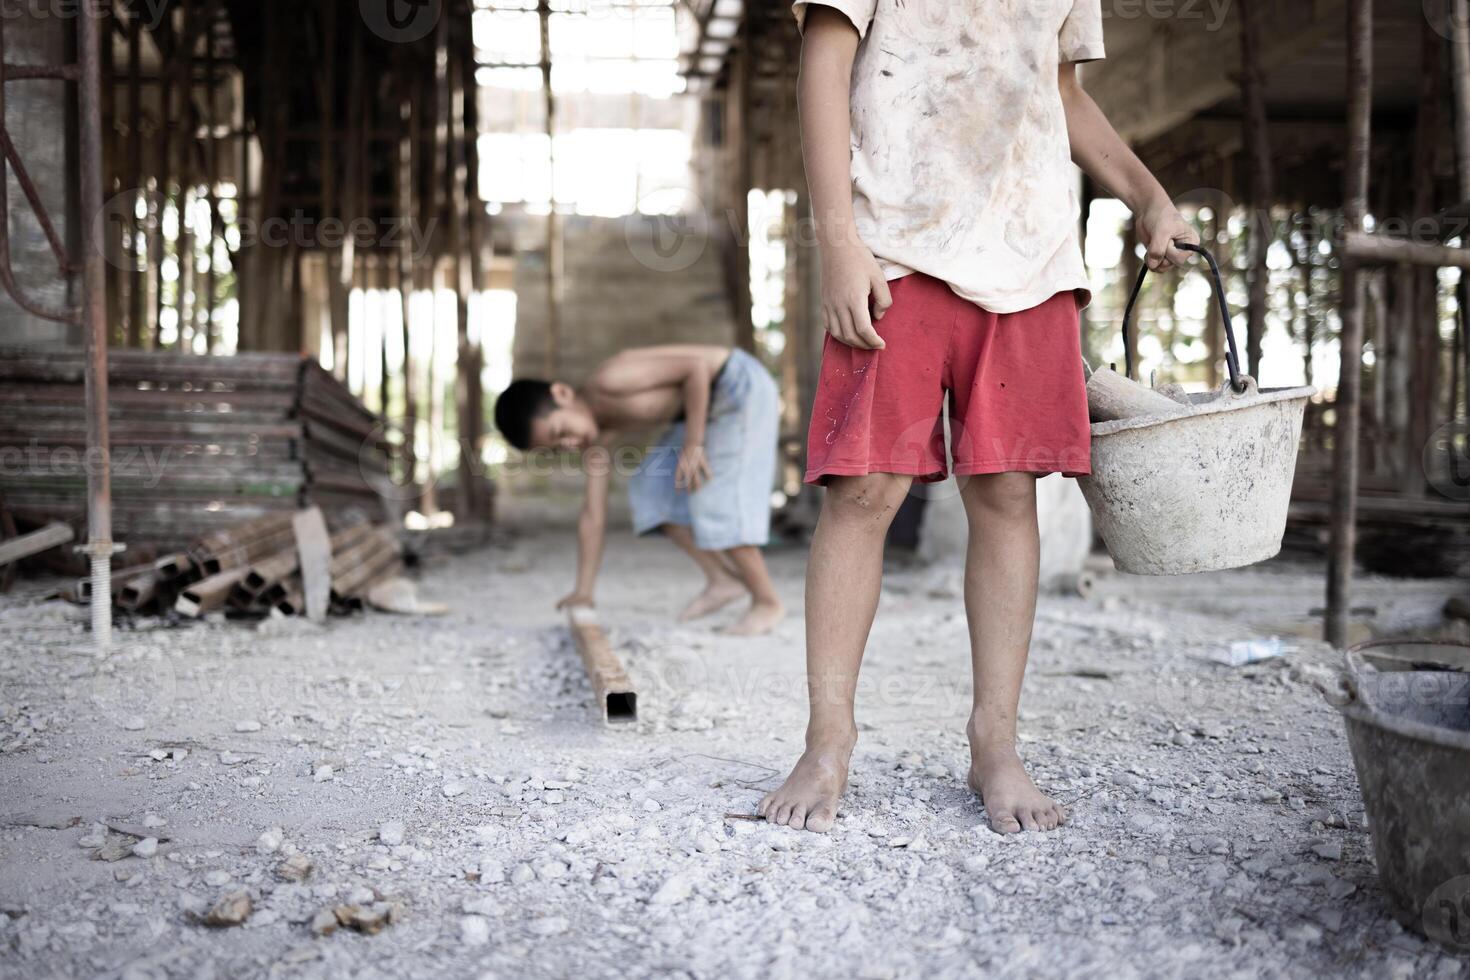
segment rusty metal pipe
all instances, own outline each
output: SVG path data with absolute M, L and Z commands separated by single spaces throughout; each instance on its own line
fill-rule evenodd
M 100 51 L 102 19 L 108 14 L 95 4 L 83 4 L 78 18 L 79 30 L 78 56 L 81 69 L 79 92 L 81 242 L 83 253 L 83 300 L 81 321 L 86 353 L 85 391 L 88 421 L 87 442 L 89 464 L 87 468 L 89 539 L 86 549 L 92 564 L 93 581 L 91 612 L 94 644 L 101 653 L 111 648 L 112 616 L 111 564 L 114 548 L 112 537 L 111 470 L 108 406 L 108 346 L 105 266 L 103 248 L 93 216 L 101 215 L 103 200 Z

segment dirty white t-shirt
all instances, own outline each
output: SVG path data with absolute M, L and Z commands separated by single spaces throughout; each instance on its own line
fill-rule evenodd
M 853 193 L 858 232 L 891 280 L 916 271 L 944 280 L 961 297 L 997 314 L 1029 310 L 1062 291 L 1081 290 L 1086 303 L 1088 282 L 1078 235 L 1079 204 L 1058 77 L 1059 64 L 1104 58 L 1102 0 L 797 0 L 793 8 L 800 27 L 813 2 L 837 9 L 850 19 L 862 37 L 853 69 L 851 99 Z

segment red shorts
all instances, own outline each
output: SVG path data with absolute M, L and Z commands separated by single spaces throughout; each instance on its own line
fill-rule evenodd
M 948 395 L 954 472 L 958 476 L 1006 472 L 1055 473 L 1079 477 L 1090 473 L 1090 432 L 1075 293 L 1063 291 L 1033 309 L 999 316 L 960 298 L 944 282 L 916 272 L 889 283 L 894 304 L 875 328 L 887 345 L 882 351 L 858 350 L 827 336 L 809 434 L 807 483 L 825 484 L 830 477 L 882 473 L 910 475 L 929 483 L 944 479 L 947 473 L 942 408 Z

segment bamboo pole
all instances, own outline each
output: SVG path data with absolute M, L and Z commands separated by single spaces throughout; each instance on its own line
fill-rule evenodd
M 1454 81 L 1455 138 L 1458 176 L 1460 202 L 1470 202 L 1470 0 L 1449 0 L 1452 14 L 1450 21 L 1451 31 L 1452 66 Z
M 1251 219 L 1249 226 L 1248 300 L 1246 350 L 1246 373 L 1259 378 L 1269 285 L 1268 251 L 1274 232 L 1271 214 L 1274 186 L 1268 119 L 1265 101 L 1265 74 L 1261 62 L 1261 44 L 1260 27 L 1262 0 L 1241 0 L 1241 85 L 1244 104 L 1245 140 L 1251 159 Z
M 599 711 L 607 724 L 637 721 L 637 695 L 622 664 L 614 653 L 605 632 L 599 624 L 594 611 L 586 607 L 575 607 L 568 611 L 568 620 L 573 639 L 588 675 Z
M 1470 249 L 1431 244 L 1368 233 L 1359 229 L 1351 229 L 1344 234 L 1340 252 L 1345 261 L 1352 261 L 1361 266 L 1401 264 L 1433 268 L 1453 267 L 1470 270 Z
M 174 45 L 172 9 L 153 30 L 153 38 L 160 54 L 159 77 L 159 115 L 155 143 L 156 160 L 154 168 L 157 212 L 151 231 L 148 254 L 149 279 L 153 285 L 151 348 L 162 347 L 162 315 L 166 305 L 162 272 L 168 248 L 164 230 L 166 211 L 170 196 L 170 182 L 172 159 L 173 91 L 174 74 L 172 60 Z
M 132 208 L 125 223 L 130 233 L 127 252 L 129 267 L 129 304 L 127 346 L 142 347 L 145 339 L 148 256 L 146 246 L 139 253 L 137 207 L 140 200 L 145 204 L 141 123 L 143 117 L 141 97 L 141 57 L 142 19 L 140 11 L 134 5 L 127 20 L 128 42 L 128 143 L 127 186 L 122 191 L 132 196 Z
M 1398 390 L 1406 409 L 1406 429 L 1394 434 L 1399 446 L 1398 466 L 1403 493 L 1421 497 L 1429 490 L 1420 457 L 1438 423 L 1441 394 L 1440 363 L 1441 353 L 1438 269 L 1419 267 L 1410 272 L 1408 320 L 1401 347 L 1407 355 L 1407 370 L 1399 374 L 1409 382 Z M 1445 97 L 1442 81 L 1444 73 L 1443 39 L 1426 16 L 1420 24 L 1421 66 L 1412 168 L 1413 215 L 1431 214 L 1436 208 L 1436 157 L 1444 126 L 1441 105 Z
M 417 461 L 415 443 L 418 413 L 413 354 L 412 301 L 416 280 L 413 235 L 403 235 L 398 254 L 403 356 L 401 385 L 403 398 L 401 455 L 404 485 L 411 486 L 416 480 Z M 416 161 L 421 137 L 419 130 L 419 90 L 416 82 L 409 78 L 405 84 L 411 87 L 400 110 L 405 136 L 400 144 L 397 168 L 400 220 L 417 227 L 418 217 L 415 211 Z
M 545 361 L 544 370 L 547 378 L 556 378 L 560 371 L 560 346 L 562 289 L 564 260 L 564 245 L 560 218 L 556 208 L 556 155 L 555 151 L 556 105 L 552 87 L 552 69 L 550 39 L 550 0 L 540 0 L 537 7 L 540 29 L 540 60 L 545 132 L 548 140 L 549 196 L 546 229 L 546 270 L 547 312 Z
M 472 520 L 478 514 L 478 504 L 475 483 L 476 424 L 472 414 L 475 398 L 473 390 L 479 383 L 468 324 L 472 284 L 468 234 L 469 228 L 468 167 L 466 119 L 466 71 L 458 44 L 451 53 L 450 82 L 450 127 L 449 138 L 451 185 L 450 197 L 456 319 L 456 427 L 460 449 L 457 506 L 459 519 Z
M 1348 251 L 1343 262 L 1339 384 L 1335 403 L 1334 464 L 1325 639 L 1336 647 L 1346 647 L 1349 636 L 1349 621 L 1356 533 L 1364 313 L 1364 288 L 1357 259 Z M 1348 118 L 1347 162 L 1345 171 L 1344 218 L 1348 238 L 1362 231 L 1368 206 L 1373 72 L 1374 0 L 1350 0 L 1348 10 L 1348 68 L 1347 72 Z

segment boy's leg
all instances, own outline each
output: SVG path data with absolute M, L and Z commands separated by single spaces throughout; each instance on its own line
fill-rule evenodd
M 679 621 L 686 622 L 709 615 L 746 595 L 747 590 L 740 578 L 720 553 L 699 549 L 695 544 L 693 534 L 689 527 L 677 524 L 666 524 L 661 527 L 667 537 L 690 556 L 707 578 L 705 589 L 688 604 L 678 616 Z
M 974 678 L 973 711 L 967 727 L 972 757 L 968 784 L 982 797 L 992 829 L 999 833 L 1053 829 L 1066 820 L 1065 810 L 1035 787 L 1016 751 L 1017 710 L 1034 621 L 1039 570 L 1039 537 L 1036 509 L 1036 479 L 1025 472 L 962 477 L 962 493 L 969 524 L 965 601 L 971 641 Z
M 725 553 L 734 565 L 752 599 L 752 606 L 740 619 L 725 630 L 729 635 L 749 636 L 762 635 L 773 630 L 785 616 L 785 609 L 771 579 L 760 549 L 753 546 L 742 546 L 730 550 Z
M 860 477 L 833 477 L 828 486 L 811 546 L 806 585 L 807 676 L 810 708 L 805 751 L 782 786 L 761 801 L 757 813 L 774 823 L 821 832 L 831 829 L 846 782 L 848 763 L 858 735 L 853 714 L 858 672 L 880 595 L 884 543 L 887 531 L 911 484 L 912 477 L 883 474 Z

